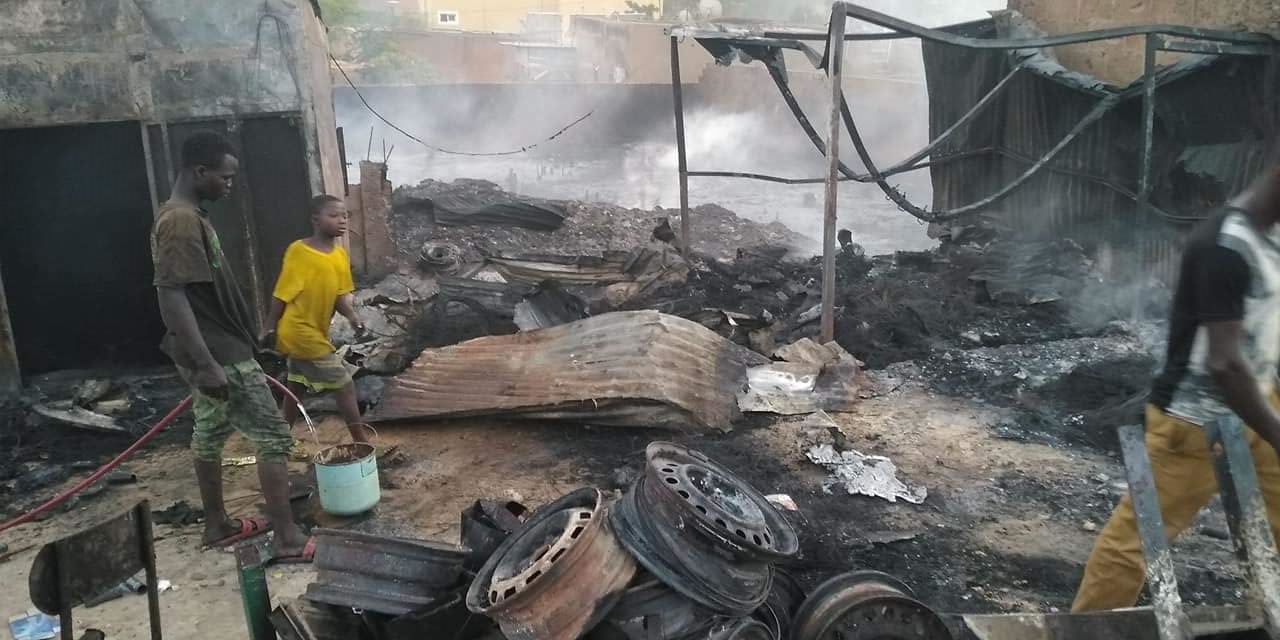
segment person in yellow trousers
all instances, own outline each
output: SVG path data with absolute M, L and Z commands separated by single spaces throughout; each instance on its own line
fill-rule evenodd
M 350 322 L 358 335 L 366 332 L 354 309 L 353 298 L 354 286 L 348 255 L 338 241 L 347 232 L 348 214 L 344 201 L 334 196 L 321 194 L 311 200 L 312 236 L 293 242 L 286 250 L 281 271 L 276 284 L 262 343 L 288 357 L 288 386 L 298 396 L 304 391 L 335 393 L 338 408 L 355 442 L 369 442 L 369 429 L 362 423 L 350 370 L 337 353 L 329 338 L 329 330 L 335 310 Z M 284 417 L 291 425 L 299 416 L 299 410 L 293 403 L 285 401 Z
M 1280 538 L 1280 464 L 1276 450 L 1280 445 L 1280 399 L 1277 395 L 1277 367 L 1280 363 L 1280 243 L 1280 164 L 1272 162 L 1246 191 L 1195 230 L 1185 247 L 1172 306 L 1167 353 L 1163 371 L 1154 382 L 1145 417 L 1145 436 L 1167 537 L 1171 540 L 1187 527 L 1218 490 L 1203 425 L 1234 412 L 1251 428 L 1246 433 L 1274 536 Z M 1144 559 L 1131 500 L 1126 494 L 1101 532 L 1090 555 L 1072 610 L 1078 612 L 1134 607 L 1144 583 Z

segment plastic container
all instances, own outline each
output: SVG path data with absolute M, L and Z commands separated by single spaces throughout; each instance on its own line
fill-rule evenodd
M 317 454 L 314 460 L 320 503 L 323 510 L 333 515 L 348 516 L 361 514 L 373 508 L 380 499 L 380 486 L 374 445 L 364 443 L 353 443 L 328 448 Z

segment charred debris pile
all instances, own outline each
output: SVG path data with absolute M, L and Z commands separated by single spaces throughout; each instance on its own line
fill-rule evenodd
M 282 604 L 271 618 L 280 637 L 307 640 L 326 638 L 424 638 L 539 640 L 649 640 L 653 638 L 700 640 L 776 640 L 823 637 L 836 629 L 884 637 L 925 637 L 943 640 L 953 637 L 948 621 L 915 599 L 909 586 L 874 570 L 836 575 L 808 594 L 783 568 L 799 554 L 799 540 L 793 524 L 772 502 L 731 470 L 695 450 L 665 441 L 647 446 L 643 467 L 620 495 L 590 487 L 574 490 L 532 511 L 515 502 L 481 499 L 461 514 L 460 538 L 456 542 L 424 541 L 335 530 L 316 530 L 316 578 L 302 598 Z
M 679 254 L 678 221 L 662 210 L 635 210 L 600 203 L 537 200 L 515 196 L 488 182 L 467 179 L 449 183 L 429 181 L 396 190 L 391 222 L 405 268 L 358 294 L 372 339 L 342 347 L 350 360 L 379 376 L 405 375 L 396 384 L 401 402 L 412 406 L 435 365 L 451 367 L 486 356 L 528 350 L 525 357 L 544 364 L 549 353 L 585 359 L 609 340 L 595 341 L 576 325 L 561 336 L 520 338 L 528 332 L 629 312 L 656 311 L 658 315 L 608 319 L 583 326 L 615 341 L 633 340 L 647 360 L 613 362 L 662 372 L 677 365 L 661 359 L 679 349 L 652 336 L 670 336 L 678 318 L 711 331 L 724 343 L 716 346 L 704 334 L 688 339 L 702 346 L 707 362 L 727 358 L 737 370 L 722 386 L 744 385 L 752 368 L 787 364 L 779 349 L 819 335 L 821 260 L 810 253 L 816 243 L 776 223 L 758 224 L 712 204 L 692 209 L 693 251 L 688 258 Z M 1069 240 L 1025 242 L 987 227 L 972 227 L 933 250 L 871 257 L 846 238 L 837 257 L 836 339 L 831 363 L 848 356 L 857 369 L 884 370 L 883 378 L 914 376 L 946 392 L 1017 408 L 1046 432 L 1029 436 L 1060 440 L 1044 422 L 1069 422 L 1092 434 L 1133 420 L 1133 400 L 1149 380 L 1153 347 L 1137 328 L 1113 321 L 1132 309 L 1103 282 L 1084 249 Z M 671 389 L 648 389 L 638 398 L 680 405 Z M 550 417 L 566 407 L 509 403 L 509 407 Z M 380 399 L 383 387 L 376 378 L 362 384 L 362 397 L 371 404 Z M 564 374 L 564 370 L 510 372 L 514 382 Z M 1109 449 L 1108 437 L 1085 435 L 1074 441 Z M 675 426 L 700 423 L 686 405 Z M 480 407 L 460 407 L 454 415 L 482 415 Z M 393 419 L 407 417 L 403 406 L 386 412 Z M 857 380 L 863 396 L 877 388 Z M 563 403 L 582 403 L 591 398 L 564 397 Z M 610 417 L 597 412 L 596 423 L 610 423 Z M 720 420 L 701 427 L 727 428 Z M 488 335 L 487 342 L 459 344 Z

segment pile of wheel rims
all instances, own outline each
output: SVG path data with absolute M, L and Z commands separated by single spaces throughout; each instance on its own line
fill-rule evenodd
M 826 582 L 808 599 L 796 581 L 774 565 L 799 554 L 797 532 L 761 493 L 721 465 L 701 453 L 675 444 L 657 441 L 647 446 L 644 471 L 619 499 L 611 501 L 596 489 L 577 490 L 535 511 L 486 559 L 467 593 L 467 608 L 495 620 L 508 640 L 799 640 L 950 640 L 950 634 L 938 616 L 916 600 L 910 589 L 890 576 L 873 572 L 848 573 Z

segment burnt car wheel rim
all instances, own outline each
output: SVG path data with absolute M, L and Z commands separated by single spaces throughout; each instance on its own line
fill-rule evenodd
M 635 572 L 635 562 L 618 543 L 607 518 L 608 506 L 600 492 L 594 489 L 582 489 L 566 495 L 539 509 L 522 527 L 505 540 L 482 567 L 467 593 L 467 606 L 472 612 L 486 615 L 498 622 L 508 640 L 554 640 L 580 637 L 601 620 L 622 594 Z
M 862 571 L 837 576 L 820 585 L 797 612 L 790 640 L 822 640 L 826 638 L 842 638 L 846 640 L 953 640 L 950 632 L 941 618 L 925 605 L 916 600 L 911 590 L 898 579 L 880 572 Z
M 799 546 L 794 530 L 758 491 L 703 454 L 670 443 L 656 442 L 647 447 L 647 468 L 610 515 L 620 540 L 642 565 L 671 588 L 718 614 L 743 617 L 761 605 L 769 595 L 773 560 L 795 556 Z

